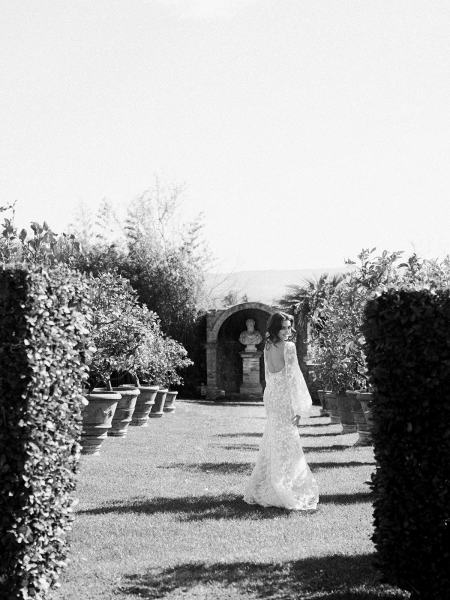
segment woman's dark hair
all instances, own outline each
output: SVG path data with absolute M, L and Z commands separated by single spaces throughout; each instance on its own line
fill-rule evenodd
M 282 312 L 276 312 L 270 316 L 267 323 L 266 332 L 266 347 L 271 344 L 271 343 L 275 345 L 281 341 L 279 333 L 282 328 L 283 321 L 290 320 L 292 329 L 291 330 L 293 336 L 296 332 L 293 328 L 293 320 L 292 316 Z

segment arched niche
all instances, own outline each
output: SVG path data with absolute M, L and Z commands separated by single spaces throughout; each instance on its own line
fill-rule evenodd
M 209 312 L 207 319 L 207 396 L 212 399 L 221 396 L 232 398 L 239 396 L 239 390 L 242 379 L 242 361 L 239 353 L 245 348 L 238 340 L 240 333 L 246 329 L 246 321 L 249 317 L 254 319 L 256 329 L 264 336 L 268 317 L 276 310 L 268 305 L 257 302 L 246 302 L 231 307 L 225 310 Z M 260 378 L 263 386 L 264 370 L 263 363 L 261 357 Z M 262 344 L 258 349 L 262 349 Z

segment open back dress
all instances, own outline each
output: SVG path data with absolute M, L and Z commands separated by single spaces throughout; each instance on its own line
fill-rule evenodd
M 274 374 L 268 370 L 267 350 L 264 350 L 266 386 L 263 399 L 266 413 L 266 423 L 255 465 L 245 490 L 244 501 L 250 504 L 280 507 L 293 510 L 311 510 L 316 508 L 319 500 L 318 486 L 307 463 L 302 447 L 298 428 L 292 422 L 294 415 L 308 416 L 313 402 L 298 364 L 295 343 L 285 341 L 284 352 L 284 368 Z

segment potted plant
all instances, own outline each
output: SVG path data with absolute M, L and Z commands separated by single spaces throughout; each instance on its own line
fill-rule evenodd
M 143 306 L 141 310 L 140 318 L 146 327 L 146 334 L 144 339 L 135 351 L 133 369 L 136 384 L 141 392 L 137 402 L 131 425 L 144 427 L 147 426 L 151 411 L 155 404 L 158 391 L 160 387 L 156 382 L 158 375 L 161 371 L 161 359 L 163 334 L 160 327 L 160 322 L 157 315 Z
M 182 385 L 183 380 L 178 371 L 192 365 L 193 363 L 187 356 L 187 351 L 183 346 L 171 338 L 166 338 L 166 358 L 167 366 L 165 376 L 165 383 L 167 384 L 168 390 L 165 400 L 164 408 L 164 412 L 175 412 L 175 402 L 178 392 L 179 391 L 171 389 L 172 386 Z
M 194 363 L 187 356 L 187 351 L 180 343 L 167 336 L 160 336 L 155 341 L 154 380 L 159 387 L 156 395 L 155 402 L 151 409 L 150 418 L 157 418 L 162 416 L 166 412 L 174 412 L 175 408 L 175 399 L 178 392 L 174 390 L 169 390 L 169 386 L 181 384 L 182 378 L 177 371 Z
M 85 396 L 87 401 L 82 412 L 83 422 L 80 442 L 82 447 L 80 453 L 88 455 L 98 455 L 102 444 L 111 428 L 113 416 L 117 407 L 118 402 L 121 398 L 120 394 L 115 392 L 106 390 L 89 393 L 87 389 Z
M 322 307 L 322 322 L 321 327 L 317 334 L 315 350 L 318 376 L 322 380 L 326 387 L 325 395 L 329 404 L 331 413 L 331 422 L 342 422 L 342 433 L 352 433 L 356 431 L 356 427 L 351 409 L 351 398 L 346 394 L 346 390 L 354 386 L 354 366 L 349 355 L 349 338 L 348 323 L 343 301 L 347 291 L 342 281 L 335 289 L 333 294 Z
M 135 294 L 128 281 L 113 273 L 104 273 L 92 279 L 92 301 L 93 315 L 92 332 L 93 342 L 97 350 L 94 354 L 90 368 L 90 375 L 91 395 L 108 392 L 114 392 L 120 395 L 108 434 L 115 437 L 125 437 L 128 429 L 140 391 L 134 387 L 112 389 L 110 378 L 113 371 L 122 372 L 133 370 L 135 351 L 144 340 L 147 332 L 145 325 L 140 318 L 140 307 Z

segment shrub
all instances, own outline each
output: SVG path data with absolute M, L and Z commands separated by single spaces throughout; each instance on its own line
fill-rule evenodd
M 200 216 L 192 222 L 183 222 L 179 219 L 178 210 L 183 190 L 178 186 L 166 186 L 156 177 L 154 184 L 139 197 L 134 199 L 128 207 L 125 223 L 114 233 L 118 221 L 111 206 L 103 205 L 98 215 L 97 223 L 101 229 L 94 242 L 82 235 L 81 227 L 74 226 L 77 236 L 85 239 L 84 254 L 78 257 L 77 268 L 95 275 L 109 271 L 116 271 L 122 276 L 128 279 L 138 295 L 139 301 L 159 315 L 164 332 L 185 345 L 190 336 L 201 307 L 205 303 L 204 271 L 210 257 L 202 238 L 203 223 Z
M 140 381 L 147 384 L 154 384 L 166 387 L 181 384 L 183 381 L 179 371 L 193 364 L 191 360 L 187 357 L 187 351 L 183 346 L 171 338 L 163 334 L 160 328 L 159 320 L 149 322 L 149 317 L 152 313 L 145 308 L 147 307 L 142 307 L 142 312 L 141 319 L 147 323 L 147 333 L 143 341 L 135 352 L 133 369 Z
M 119 378 L 126 373 L 136 376 L 143 382 L 155 383 L 159 385 L 167 385 L 181 383 L 181 378 L 177 371 L 191 364 L 183 346 L 162 333 L 158 315 L 139 303 L 137 297 L 128 280 L 113 273 L 103 273 L 91 280 L 91 297 L 93 312 L 92 340 L 96 348 L 90 367 L 90 387 L 98 385 L 110 386 L 110 377 L 114 372 Z
M 101 386 L 110 387 L 110 378 L 113 371 L 121 372 L 134 370 L 135 352 L 147 337 L 147 327 L 140 318 L 141 308 L 137 300 L 136 294 L 127 280 L 113 273 L 104 273 L 96 277 L 91 278 L 91 299 L 93 312 L 92 331 L 92 340 L 96 349 L 91 362 L 89 379 L 90 387 Z
M 368 304 L 364 328 L 368 368 L 371 382 L 375 389 L 374 414 L 375 426 L 373 434 L 377 467 L 373 482 L 375 495 L 374 510 L 375 529 L 373 537 L 378 553 L 378 562 L 386 580 L 413 593 L 413 597 L 423 600 L 447 600 L 450 587 L 450 466 L 450 291 L 408 291 L 386 292 Z
M 6 600 L 20 598 L 44 598 L 48 589 L 57 582 L 58 576 L 65 563 L 66 535 L 72 520 L 72 499 L 80 447 L 78 442 L 81 431 L 82 384 L 87 378 L 86 362 L 90 356 L 88 333 L 90 315 L 87 281 L 64 266 L 45 271 L 38 268 L 11 268 L 0 271 L 0 470 L 2 484 L 0 490 L 0 597 Z
M 64 264 L 73 265 L 78 259 L 81 252 L 80 243 L 73 234 L 68 235 L 64 233 L 59 235 L 52 231 L 45 220 L 42 225 L 36 222 L 31 223 L 31 234 L 24 228 L 19 233 L 14 221 L 14 205 L 7 208 L 13 212 L 11 218 L 4 218 L 0 239 L 0 260 L 4 265 L 15 263 L 34 265 L 48 265 Z
M 330 295 L 323 297 L 319 318 L 315 317 L 312 322 L 313 326 L 314 357 L 317 362 L 317 370 L 320 378 L 328 389 L 341 393 L 347 389 L 363 389 L 367 387 L 367 372 L 364 349 L 364 337 L 361 329 L 363 321 L 364 309 L 367 301 L 392 286 L 399 284 L 398 260 L 402 253 L 383 251 L 380 256 L 373 256 L 374 249 L 363 249 L 358 256 L 358 264 L 348 259 L 347 264 L 356 264 L 355 268 L 345 273 L 342 279 Z

